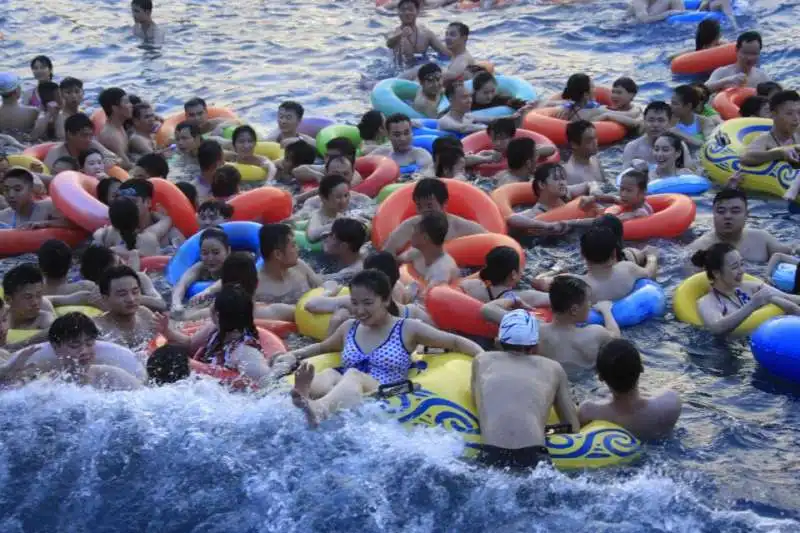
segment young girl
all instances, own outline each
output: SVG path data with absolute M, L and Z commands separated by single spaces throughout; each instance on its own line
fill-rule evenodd
M 646 201 L 648 178 L 647 174 L 636 170 L 628 170 L 622 176 L 620 182 L 620 195 L 618 199 L 612 197 L 612 200 L 623 207 L 624 211 L 617 216 L 621 221 L 649 216 L 653 214 L 653 209 Z
M 534 307 L 549 306 L 549 294 L 534 290 L 528 290 L 520 291 L 515 289 L 521 278 L 519 254 L 512 248 L 505 246 L 497 246 L 486 255 L 484 268 L 479 273 L 479 279 L 466 279 L 460 282 L 460 287 L 465 293 L 482 302 L 488 302 L 500 299 L 511 300 L 515 302 L 520 302 L 532 308 Z
M 153 256 L 161 253 L 160 241 L 165 237 L 172 227 L 171 219 L 167 216 L 163 216 L 159 221 L 141 232 L 138 228 L 139 218 L 139 209 L 132 199 L 127 197 L 119 197 L 112 201 L 109 207 L 109 217 L 111 224 L 96 231 L 93 237 L 94 243 L 109 247 L 122 257 L 127 258 L 130 266 L 130 260 L 139 257 Z M 138 269 L 132 265 L 135 271 Z
M 359 133 L 362 140 L 361 150 L 363 155 L 367 155 L 376 148 L 387 143 L 388 137 L 385 126 L 385 119 L 382 113 L 376 110 L 370 110 L 363 115 L 358 125 Z
M 277 169 L 273 162 L 268 158 L 254 154 L 257 141 L 257 136 L 255 131 L 250 125 L 243 125 L 238 127 L 233 131 L 232 138 L 232 143 L 235 153 L 235 160 L 237 163 L 256 166 L 262 168 L 267 174 L 266 180 L 271 180 L 276 177 Z
M 200 238 L 200 262 L 195 264 L 186 271 L 172 290 L 172 313 L 182 313 L 184 308 L 183 301 L 187 290 L 195 281 L 215 281 L 220 278 L 223 264 L 230 253 L 230 247 L 227 235 L 223 230 L 216 228 L 210 228 L 203 231 Z
M 43 55 L 35 57 L 31 62 L 30 66 L 33 76 L 37 83 L 37 87 L 25 91 L 22 100 L 22 104 L 38 108 L 42 108 L 42 102 L 38 90 L 38 83 L 42 81 L 53 81 L 53 64 L 50 58 Z
M 108 177 L 105 170 L 105 165 L 101 151 L 91 147 L 89 150 L 79 153 L 78 162 L 81 168 L 81 172 L 85 174 L 99 179 L 103 179 Z M 98 191 L 98 198 L 100 198 L 99 189 Z M 118 179 L 116 183 L 121 183 Z M 109 204 L 105 200 L 103 203 Z
M 314 242 L 321 240 L 330 233 L 333 222 L 339 217 L 347 213 L 350 208 L 350 187 L 345 178 L 337 174 L 331 174 L 324 177 L 320 183 L 319 188 L 320 208 L 311 215 L 306 231 L 309 241 Z
M 557 117 L 567 121 L 586 120 L 591 120 L 607 110 L 591 98 L 594 90 L 592 81 L 588 75 L 580 73 L 570 76 L 564 89 L 561 96 L 564 101 L 561 105 L 562 109 L 557 113 Z
M 389 278 L 382 272 L 370 269 L 357 274 L 350 284 L 350 297 L 356 319 L 347 320 L 326 340 L 290 353 L 299 361 L 322 353 L 341 352 L 341 370 L 328 369 L 315 376 L 312 365 L 302 365 L 295 374 L 295 384 L 292 394 L 294 404 L 304 412 L 310 426 L 314 426 L 338 409 L 354 407 L 362 403 L 364 395 L 378 392 L 380 387 L 405 382 L 412 364 L 411 353 L 420 345 L 476 356 L 483 350 L 477 344 L 462 337 L 441 331 L 421 321 L 398 318 L 399 309 L 391 298 L 392 288 Z

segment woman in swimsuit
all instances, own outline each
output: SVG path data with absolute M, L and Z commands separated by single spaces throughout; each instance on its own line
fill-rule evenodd
M 560 98 L 565 101 L 561 104 L 561 109 L 556 115 L 556 117 L 567 121 L 590 120 L 608 110 L 593 99 L 594 86 L 591 79 L 587 74 L 578 73 L 570 76 Z
M 520 265 L 520 257 L 516 250 L 507 246 L 498 246 L 488 252 L 485 259 L 485 265 L 479 274 L 479 279 L 464 279 L 459 285 L 464 292 L 482 302 L 486 303 L 500 299 L 521 302 L 531 307 L 549 306 L 549 294 L 535 290 L 519 290 L 515 289 L 521 278 Z
M 304 363 L 296 372 L 292 398 L 295 405 L 303 410 L 310 426 L 314 426 L 335 411 L 356 406 L 363 402 L 363 396 L 379 392 L 382 386 L 405 383 L 413 363 L 411 353 L 420 344 L 453 352 L 460 352 L 474 357 L 483 351 L 477 344 L 462 337 L 441 331 L 418 320 L 398 318 L 398 309 L 391 296 L 392 286 L 388 277 L 380 271 L 369 269 L 356 275 L 350 285 L 350 296 L 355 318 L 345 322 L 325 341 L 291 352 L 297 361 L 325 353 L 341 351 L 342 368 L 325 370 L 316 375 L 313 366 Z
M 232 135 L 232 145 L 235 152 L 235 160 L 237 163 L 255 166 L 262 168 L 267 174 L 265 181 L 273 180 L 276 176 L 277 170 L 274 164 L 269 158 L 255 154 L 255 150 L 257 143 L 257 135 L 254 129 L 248 125 L 243 125 L 235 128 Z
M 473 111 L 481 110 L 493 107 L 504 106 L 511 107 L 512 109 L 519 110 L 528 104 L 526 102 L 506 94 L 498 93 L 498 83 L 495 77 L 489 72 L 483 71 L 475 76 L 473 80 L 473 97 L 471 109 Z
M 200 261 L 185 271 L 172 291 L 172 313 L 181 313 L 184 309 L 183 301 L 187 290 L 192 284 L 198 281 L 215 281 L 219 279 L 224 262 L 230 253 L 230 247 L 227 234 L 221 229 L 212 227 L 203 231 L 200 238 Z
M 766 304 L 772 303 L 779 306 L 788 314 L 800 314 L 800 297 L 786 294 L 760 281 L 744 281 L 743 261 L 739 251 L 727 243 L 716 243 L 706 250 L 701 250 L 692 255 L 692 261 L 696 266 L 704 268 L 711 284 L 710 292 L 698 300 L 697 305 L 700 316 L 707 329 L 715 334 L 727 334 L 733 331 L 754 312 Z
M 31 71 L 37 84 L 37 87 L 27 90 L 24 94 L 22 100 L 22 104 L 38 108 L 42 108 L 42 102 L 38 92 L 38 88 L 38 83 L 42 81 L 53 81 L 53 64 L 50 58 L 43 55 L 35 57 L 30 64 Z

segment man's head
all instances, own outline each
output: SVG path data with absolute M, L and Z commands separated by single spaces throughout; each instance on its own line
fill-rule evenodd
M 131 118 L 133 109 L 128 96 L 124 90 L 120 88 L 113 87 L 103 90 L 100 94 L 98 99 L 101 106 L 108 117 L 123 121 Z
M 134 128 L 138 131 L 147 134 L 149 134 L 154 131 L 156 124 L 155 113 L 152 107 L 146 103 L 140 103 L 133 106 L 132 115 Z
M 197 218 L 200 229 L 205 229 L 210 227 L 217 226 L 230 220 L 233 214 L 233 208 L 228 204 L 219 200 L 207 200 L 200 205 L 197 210 Z
M 771 113 L 768 99 L 763 96 L 754 95 L 746 98 L 740 105 L 740 115 L 744 118 L 750 117 L 765 118 L 771 118 Z
M 567 139 L 573 151 L 585 157 L 589 157 L 598 153 L 599 149 L 596 128 L 591 122 L 584 120 L 578 120 L 567 124 L 566 131 Z
M 400 0 L 398 7 L 398 15 L 402 25 L 413 25 L 416 21 L 419 12 L 420 6 L 419 0 Z
M 354 164 L 357 153 L 356 147 L 351 140 L 345 137 L 337 137 L 330 140 L 326 145 L 326 157 L 325 155 L 326 164 L 331 158 L 340 157 L 345 157 L 350 160 L 351 164 Z
M 231 165 L 222 165 L 213 174 L 211 185 L 211 192 L 213 197 L 222 199 L 226 199 L 239 193 L 240 184 L 242 179 L 241 174 L 237 168 Z
M 48 332 L 48 340 L 55 353 L 57 358 L 62 365 L 69 368 L 86 367 L 92 364 L 95 358 L 95 342 L 99 335 L 99 331 L 93 320 L 80 312 L 70 312 L 56 319 L 51 325 Z
M 132 15 L 135 23 L 139 24 L 146 23 L 151 21 L 152 11 L 153 7 L 152 0 L 132 0 L 131 5 Z
M 129 172 L 129 178 L 148 179 L 157 177 L 166 179 L 169 172 L 169 166 L 163 155 L 154 152 L 142 155 L 137 161 L 136 164 Z
M 131 316 L 137 314 L 141 301 L 141 282 L 136 272 L 126 265 L 115 265 L 105 269 L 100 276 L 98 283 L 99 288 L 110 314 L 118 316 Z
M 108 268 L 119 263 L 118 256 L 109 248 L 99 245 L 90 245 L 86 249 L 81 257 L 80 271 L 81 277 L 94 283 L 98 283 L 102 273 Z
M 73 109 L 77 109 L 83 101 L 84 94 L 83 89 L 83 82 L 79 79 L 72 77 L 66 77 L 59 84 L 61 94 L 64 106 Z
M 412 132 L 410 120 L 408 115 L 397 113 L 389 116 L 386 120 L 386 127 L 392 147 L 395 152 L 406 152 L 411 148 L 412 142 Z
M 443 211 L 425 213 L 417 224 L 411 238 L 411 245 L 420 250 L 429 250 L 441 247 L 444 243 L 449 227 L 447 215 Z
M 349 208 L 350 198 L 350 187 L 346 178 L 338 174 L 329 174 L 320 179 L 319 190 L 319 196 L 324 207 L 331 213 L 344 213 Z
M 671 107 L 673 115 L 681 119 L 687 119 L 693 117 L 696 109 L 700 102 L 700 96 L 694 87 L 690 85 L 681 85 L 675 88 L 671 100 Z
M 630 77 L 621 77 L 614 81 L 612 85 L 611 97 L 611 101 L 613 109 L 626 109 L 631 103 L 638 92 L 638 86 Z
M 472 104 L 472 95 L 469 89 L 462 83 L 448 83 L 445 89 L 445 95 L 449 102 L 451 110 L 462 113 L 466 113 L 470 111 Z
M 21 95 L 21 80 L 17 75 L 10 72 L 2 72 L 0 75 L 0 96 L 5 101 L 17 101 Z
M 737 59 L 737 63 L 740 68 L 746 72 L 758 64 L 762 47 L 762 37 L 757 31 L 748 31 L 739 35 L 736 42 Z
M 800 96 L 797 91 L 789 90 L 784 91 L 780 91 L 770 98 L 770 110 L 774 123 L 774 127 L 778 130 L 787 134 L 796 132 L 800 126 Z
M 744 228 L 747 220 L 748 212 L 747 198 L 744 192 L 738 189 L 730 188 L 726 188 L 717 193 L 714 199 L 712 207 L 715 232 L 720 236 L 726 237 L 740 235 Z
M 296 265 L 298 261 L 298 249 L 294 239 L 294 235 L 291 227 L 286 224 L 280 223 L 271 223 L 263 225 L 259 232 L 260 249 L 264 261 L 276 264 L 283 268 L 287 269 Z
M 653 141 L 669 129 L 671 118 L 672 120 L 672 109 L 670 105 L 662 101 L 653 101 L 645 108 L 644 115 L 644 129 L 647 136 Z
M 525 353 L 536 353 L 539 337 L 539 333 L 537 320 L 526 311 L 521 309 L 517 309 L 506 314 L 501 320 L 498 332 L 498 341 L 504 350 Z
M 68 148 L 71 153 L 80 153 L 86 151 L 90 148 L 94 133 L 93 124 L 88 116 L 83 113 L 76 113 L 66 119 L 64 123 L 65 131 L 65 140 Z
M 278 126 L 282 135 L 289 136 L 295 136 L 304 114 L 304 109 L 302 105 L 293 101 L 286 101 L 281 103 L 278 109 Z
M 62 280 L 66 278 L 72 263 L 72 250 L 67 244 L 60 240 L 56 239 L 50 239 L 42 244 L 37 253 L 37 257 L 40 269 L 44 276 L 51 280 Z
M 118 197 L 123 197 L 130 198 L 134 203 L 138 209 L 140 221 L 148 218 L 152 205 L 154 190 L 154 186 L 148 179 L 129 179 L 121 184 L 118 191 Z
M 358 254 L 361 248 L 367 240 L 368 236 L 364 224 L 357 220 L 348 218 L 337 218 L 332 225 L 330 235 L 325 239 L 324 246 L 325 253 L 335 257 L 351 257 Z
M 184 120 L 177 125 L 175 129 L 175 141 L 178 149 L 181 153 L 190 154 L 195 154 L 203 140 L 198 125 L 189 120 Z
M 581 236 L 580 243 L 581 252 L 586 262 L 589 266 L 594 265 L 602 265 L 608 263 L 615 258 L 615 253 L 617 249 L 618 239 L 610 229 L 605 227 L 593 227 Z
M 599 351 L 596 363 L 599 379 L 607 384 L 613 393 L 622 394 L 630 392 L 636 388 L 640 376 L 644 370 L 639 352 L 631 341 L 621 338 L 615 338 L 602 345 Z
M 536 145 L 534 139 L 524 137 L 514 139 L 508 144 L 507 155 L 509 169 L 513 171 L 524 171 L 531 177 L 536 168 L 537 159 L 536 154 Z
M 298 140 L 286 146 L 284 156 L 284 169 L 288 172 L 299 166 L 315 164 L 316 156 L 316 152 L 315 148 L 306 142 L 301 140 Z
M 505 155 L 511 140 L 515 137 L 516 131 L 516 124 L 513 118 L 504 117 L 491 122 L 487 127 L 487 132 L 493 145 L 493 149 Z
M 224 153 L 220 144 L 214 140 L 209 139 L 201 142 L 198 148 L 197 155 L 199 167 L 204 174 L 212 175 L 224 162 Z
M 423 94 L 430 99 L 438 97 L 442 91 L 442 69 L 435 63 L 427 63 L 421 66 L 418 71 L 418 78 Z
M 327 157 L 324 167 L 325 174 L 334 174 L 342 176 L 349 185 L 352 181 L 354 173 L 354 163 L 352 159 L 343 155 L 336 155 L 331 157 Z
M 445 35 L 445 44 L 450 51 L 455 52 L 460 52 L 467 48 L 466 46 L 470 30 L 466 24 L 459 22 L 452 22 L 447 27 Z
M 44 290 L 43 284 L 44 280 L 40 270 L 34 263 L 23 263 L 9 270 L 3 278 L 3 284 L 4 297 L 9 306 L 13 318 L 19 321 L 33 321 L 39 316 Z
M 197 97 L 195 97 L 184 103 L 184 112 L 186 121 L 202 129 L 208 121 L 207 105 L 204 99 Z
M 412 193 L 412 197 L 418 213 L 422 215 L 434 212 L 440 212 L 444 211 L 449 195 L 446 184 L 441 180 L 434 178 L 423 178 L 417 182 Z
M 779 92 L 783 91 L 783 87 L 779 83 L 772 81 L 767 81 L 758 84 L 756 88 L 756 95 L 764 97 L 769 100 L 773 96 Z
M 554 278 L 549 290 L 549 297 L 552 311 L 556 314 L 572 323 L 581 323 L 587 321 L 591 305 L 591 287 L 579 277 L 568 275 L 559 275 Z
M 158 386 L 174 383 L 187 378 L 190 376 L 189 354 L 187 348 L 172 344 L 167 344 L 154 350 L 147 361 L 147 373 L 148 377 L 152 383 Z
M 7 171 L 2 184 L 3 195 L 10 208 L 15 211 L 28 208 L 34 201 L 34 195 L 33 190 L 34 178 L 31 172 L 26 169 L 19 167 L 15 167 Z

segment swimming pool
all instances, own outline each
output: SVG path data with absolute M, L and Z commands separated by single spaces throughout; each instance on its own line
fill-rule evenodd
M 367 532 L 664 531 L 697 532 L 799 531 L 797 446 L 800 442 L 799 390 L 759 371 L 745 343 L 725 344 L 668 316 L 625 331 L 643 350 L 646 361 L 644 388 L 673 387 L 684 396 L 685 409 L 673 440 L 649 450 L 642 466 L 583 475 L 565 475 L 544 470 L 520 477 L 480 470 L 457 460 L 460 448 L 456 437 L 431 431 L 407 432 L 385 421 L 371 408 L 327 422 L 322 431 L 308 432 L 286 397 L 255 400 L 224 393 L 204 383 L 142 393 L 106 395 L 65 386 L 38 384 L 0 395 L 0 532 L 314 532 L 354 530 Z M 87 81 L 90 99 L 104 86 L 120 85 L 157 102 L 163 112 L 199 93 L 211 103 L 231 106 L 256 124 L 271 125 L 281 99 L 297 99 L 313 114 L 353 121 L 368 106 L 369 94 L 361 78 L 374 79 L 392 72 L 382 36 L 396 24 L 394 17 L 377 14 L 371 0 L 349 0 L 324 4 L 308 0 L 287 2 L 170 0 L 156 2 L 155 20 L 169 25 L 168 45 L 161 50 L 142 48 L 129 35 L 128 3 L 108 0 L 55 0 L 39 3 L 6 0 L 0 13 L 2 66 L 27 75 L 30 58 L 43 52 L 54 59 L 57 76 L 75 75 Z M 442 30 L 446 21 L 462 20 L 472 27 L 471 51 L 476 57 L 493 60 L 502 74 L 522 75 L 545 93 L 559 90 L 570 73 L 584 70 L 604 85 L 620 75 L 631 75 L 640 83 L 642 99 L 667 97 L 673 81 L 665 61 L 670 52 L 690 45 L 693 28 L 660 24 L 637 28 L 620 22 L 623 2 L 553 5 L 524 2 L 510 9 L 487 13 L 444 10 L 424 18 L 423 23 Z M 754 27 L 756 14 L 765 38 L 764 64 L 785 85 L 800 87 L 800 33 L 795 22 L 799 1 L 751 0 L 751 15 L 741 20 L 743 27 Z M 797 239 L 797 218 L 787 215 L 782 201 L 751 200 L 752 223 L 786 239 Z M 527 254 L 530 273 L 578 266 L 574 236 L 567 245 L 542 241 Z M 686 274 L 679 253 L 690 237 L 674 242 L 656 241 L 663 252 L 660 279 L 671 291 Z M 709 229 L 710 194 L 700 201 L 694 235 Z M 590 378 L 573 387 L 578 399 L 604 389 Z M 601 156 L 608 170 L 619 170 L 621 148 L 611 148 Z M 0 261 L 4 273 L 16 259 Z

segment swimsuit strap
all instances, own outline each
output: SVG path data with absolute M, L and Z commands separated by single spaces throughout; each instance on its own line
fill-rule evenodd
M 718 302 L 722 307 L 722 316 L 726 316 L 728 312 L 728 308 L 726 303 L 721 299 L 723 298 L 734 305 L 736 309 L 740 309 L 750 300 L 750 296 L 737 287 L 734 291 L 736 298 L 736 300 L 725 294 L 715 288 L 711 288 Z

